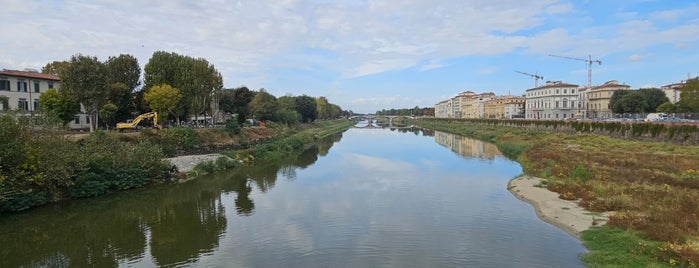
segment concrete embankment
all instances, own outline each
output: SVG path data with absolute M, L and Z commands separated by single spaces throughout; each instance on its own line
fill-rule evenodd
M 225 156 L 221 154 L 205 154 L 203 155 L 188 155 L 169 158 L 165 158 L 171 163 L 176 166 L 179 172 L 186 172 L 191 171 L 194 167 L 200 163 L 210 161 L 214 161 L 220 157 Z

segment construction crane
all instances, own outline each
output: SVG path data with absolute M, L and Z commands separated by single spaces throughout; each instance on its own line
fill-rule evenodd
M 592 55 L 588 55 L 588 59 L 569 57 L 565 56 L 553 55 L 550 54 L 549 56 L 554 57 L 563 58 L 567 59 L 583 61 L 587 63 L 588 67 L 588 88 L 590 88 L 592 83 L 592 64 L 597 62 L 600 66 L 602 64 L 601 60 L 593 60 L 591 56 Z
M 515 70 L 515 72 L 529 76 L 532 76 L 530 77 L 534 78 L 534 82 L 535 88 L 538 87 L 538 80 L 540 79 L 544 79 L 544 77 L 536 74 L 532 74 Z

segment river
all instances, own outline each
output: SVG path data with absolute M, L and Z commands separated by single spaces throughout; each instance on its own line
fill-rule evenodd
M 515 198 L 506 188 L 509 180 L 521 173 L 521 165 L 502 156 L 494 145 L 446 133 L 415 129 L 401 130 L 352 128 L 341 135 L 331 137 L 299 155 L 285 159 L 208 175 L 179 184 L 161 185 L 94 198 L 63 202 L 0 217 L 0 267 L 370 267 L 583 267 L 578 256 L 586 250 L 578 240 L 539 219 L 530 205 Z

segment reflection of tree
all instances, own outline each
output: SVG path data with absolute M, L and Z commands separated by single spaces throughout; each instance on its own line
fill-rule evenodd
M 197 258 L 200 254 L 212 251 L 218 244 L 220 235 L 226 227 L 227 222 L 222 204 L 221 204 L 219 191 L 202 191 L 180 197 L 184 201 L 162 207 L 156 211 L 155 217 L 158 221 L 150 223 L 151 231 L 151 252 L 158 265 L 168 265 L 187 262 Z
M 316 162 L 319 154 L 327 154 L 329 150 L 342 136 L 338 135 L 319 140 L 317 144 L 298 154 L 279 161 L 269 162 L 213 174 L 180 184 L 155 186 L 88 200 L 79 200 L 40 208 L 25 214 L 4 215 L 0 220 L 0 241 L 4 242 L 0 250 L 0 267 L 115 267 L 125 260 L 136 260 L 146 255 L 146 245 L 151 244 L 151 255 L 158 266 L 169 266 L 196 261 L 201 255 L 211 251 L 218 246 L 219 240 L 227 226 L 227 219 L 221 197 L 222 192 L 236 192 L 235 206 L 238 215 L 252 215 L 256 206 L 250 196 L 254 184 L 260 192 L 267 192 L 274 186 L 279 172 L 288 178 L 300 167 L 305 168 Z M 147 235 L 150 231 L 150 242 Z

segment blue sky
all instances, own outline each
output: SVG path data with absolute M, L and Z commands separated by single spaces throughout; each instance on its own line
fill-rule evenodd
M 545 80 L 557 80 L 580 85 L 587 85 L 587 66 L 585 62 L 552 57 L 550 54 L 581 58 L 592 57 L 603 62 L 593 66 L 593 85 L 614 79 L 637 88 L 666 85 L 699 75 L 699 2 L 679 0 L 599 0 L 577 1 L 553 0 L 336 0 L 239 0 L 163 0 L 159 1 L 105 0 L 52 1 L 48 0 L 2 0 L 3 13 L 0 22 L 0 67 L 9 69 L 40 68 L 51 61 L 68 59 L 75 54 L 95 56 L 103 60 L 124 53 L 136 56 L 143 68 L 154 51 L 164 51 L 208 59 L 223 74 L 225 87 L 230 88 L 244 85 L 255 90 L 262 88 L 277 96 L 296 95 L 324 96 L 344 109 L 365 113 L 382 109 L 432 106 L 463 91 L 521 94 L 535 85 L 533 79 L 514 70 L 542 75 Z

